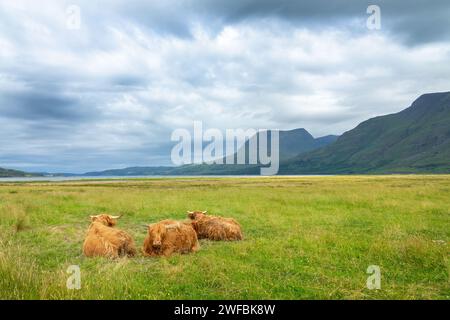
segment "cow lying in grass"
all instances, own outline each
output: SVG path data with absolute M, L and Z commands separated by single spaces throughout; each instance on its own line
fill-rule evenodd
M 88 230 L 86 238 L 84 242 L 83 249 L 84 255 L 88 257 L 99 256 L 114 258 L 125 256 L 134 256 L 136 253 L 135 245 L 133 239 L 124 231 L 114 228 L 117 222 L 117 220 L 121 216 L 113 216 L 105 214 L 99 214 L 101 215 L 91 216 L 91 224 Z
M 148 225 L 148 234 L 144 241 L 143 250 L 143 254 L 146 256 L 168 256 L 174 253 L 182 253 L 195 252 L 200 248 L 196 232 L 189 223 L 178 222 L 173 220 L 164 220 L 157 223 Z
M 243 236 L 242 234 L 241 227 L 237 221 L 231 218 L 218 217 L 207 215 L 207 211 L 188 211 L 188 217 L 192 220 L 191 223 L 193 227 L 196 232 L 199 239 L 222 240 L 230 241 L 237 240 L 242 240 Z

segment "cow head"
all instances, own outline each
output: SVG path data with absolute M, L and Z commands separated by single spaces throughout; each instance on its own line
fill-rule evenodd
M 148 233 L 150 237 L 152 247 L 157 250 L 161 248 L 163 240 L 165 237 L 167 231 L 165 225 L 161 223 L 157 223 L 155 224 L 150 224 L 148 227 Z
M 121 216 L 122 215 L 116 216 L 114 216 L 105 214 L 102 214 L 98 215 L 90 216 L 91 220 L 91 222 L 99 222 L 106 226 L 114 227 L 117 223 L 117 218 L 118 220 Z
M 199 219 L 207 215 L 207 211 L 187 211 L 188 215 L 188 217 L 192 220 Z
M 174 223 L 170 224 L 164 223 L 156 223 L 154 224 L 150 224 L 148 227 L 148 232 L 153 249 L 158 250 L 160 249 L 168 231 L 168 230 L 175 229 L 179 227 L 179 223 Z

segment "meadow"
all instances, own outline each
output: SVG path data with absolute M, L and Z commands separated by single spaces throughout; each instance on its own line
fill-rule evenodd
M 91 181 L 0 183 L 0 299 L 446 299 L 450 299 L 450 175 L 406 175 L 399 176 L 260 177 L 250 178 L 180 178 Z M 145 258 L 140 254 L 134 258 L 107 259 L 83 257 L 81 249 L 85 233 L 89 225 L 89 215 L 101 213 L 123 214 L 117 227 L 130 232 L 140 250 L 147 231 L 142 225 L 168 218 L 186 219 L 186 210 L 207 210 L 212 214 L 233 217 L 242 224 L 245 240 L 238 242 L 213 242 L 201 240 L 201 249 L 198 253 L 161 258 Z M 367 267 L 375 264 L 381 269 L 381 290 L 370 290 L 366 287 Z M 81 272 L 81 290 L 66 289 L 67 267 L 79 264 Z

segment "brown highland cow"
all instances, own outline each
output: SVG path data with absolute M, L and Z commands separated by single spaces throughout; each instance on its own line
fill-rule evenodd
M 99 214 L 101 215 L 91 216 L 91 224 L 89 227 L 83 246 L 83 252 L 86 257 L 102 256 L 112 258 L 127 256 L 131 257 L 136 254 L 135 244 L 131 236 L 124 231 L 114 228 L 117 222 L 117 220 L 121 216 L 113 216 L 105 214 Z
M 168 256 L 174 253 L 186 253 L 198 251 L 200 247 L 199 244 L 196 232 L 189 223 L 178 222 L 173 220 L 164 220 L 157 223 L 148 225 L 148 234 L 144 241 L 143 250 L 143 254 L 146 256 Z
M 191 220 L 191 224 L 196 232 L 199 239 L 222 240 L 230 241 L 237 240 L 242 240 L 243 237 L 240 224 L 236 220 L 229 218 L 218 217 L 207 215 L 207 211 L 188 211 L 188 216 Z

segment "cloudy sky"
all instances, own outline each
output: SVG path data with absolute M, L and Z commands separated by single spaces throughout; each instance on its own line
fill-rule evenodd
M 315 136 L 343 133 L 367 118 L 402 110 L 423 92 L 450 91 L 450 0 L 365 1 L 361 0 L 270 1 L 266 0 L 94 1 L 18 1 L 0 0 L 0 166 L 30 171 L 77 172 L 131 166 L 170 165 L 171 133 L 176 128 L 192 128 L 192 121 L 203 121 L 205 128 L 267 128 L 290 129 L 304 127 Z M 378 4 L 381 10 L 381 30 L 367 29 L 368 4 Z M 80 9 L 80 23 L 78 29 L 76 15 L 71 4 Z

